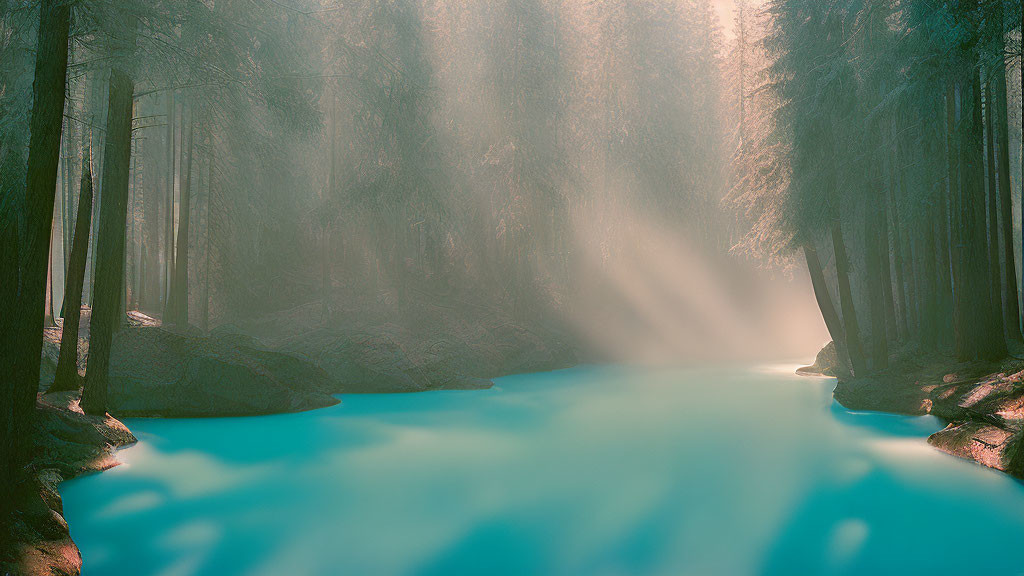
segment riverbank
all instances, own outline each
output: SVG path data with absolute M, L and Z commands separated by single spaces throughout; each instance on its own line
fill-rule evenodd
M 564 368 L 577 364 L 576 348 L 560 332 L 547 326 L 514 320 L 500 313 L 465 315 L 448 311 L 443 320 L 431 324 L 426 307 L 419 309 L 420 321 L 400 325 L 392 322 L 346 323 L 344 329 L 325 323 L 311 327 L 316 307 L 312 305 L 239 325 L 222 326 L 206 333 L 194 328 L 163 328 L 158 320 L 140 313 L 131 313 L 128 325 L 116 335 L 111 362 L 108 414 L 104 419 L 85 415 L 78 406 L 78 392 L 45 394 L 55 371 L 61 336 L 60 326 L 45 331 L 33 461 L 23 482 L 13 490 L 14 511 L 7 526 L 0 527 L 0 569 L 0 576 L 77 575 L 82 567 L 80 553 L 68 534 L 57 486 L 62 481 L 119 465 L 113 454 L 118 448 L 135 443 L 135 439 L 117 417 L 216 417 L 261 415 L 311 410 L 338 404 L 336 394 L 395 393 L 459 389 L 484 389 L 491 386 L 491 377 Z M 80 332 L 78 369 L 83 375 L 88 356 L 89 310 L 84 310 Z
M 136 442 L 135 436 L 118 420 L 110 416 L 100 417 L 84 415 L 78 404 L 78 394 L 73 391 L 39 396 L 32 448 L 34 458 L 20 482 L 3 495 L 14 505 L 14 510 L 0 527 L 0 536 L 7 540 L 0 549 L 0 574 L 7 576 L 25 575 L 74 576 L 81 572 L 81 556 L 69 533 L 58 488 L 60 483 L 83 475 L 102 471 L 120 465 L 113 453 L 118 449 Z
M 944 355 L 906 354 L 884 371 L 864 378 L 839 378 L 833 394 L 837 402 L 851 410 L 879 411 L 911 415 L 934 415 L 945 421 L 948 426 L 928 438 L 929 444 L 944 452 L 1005 472 L 1019 478 L 1024 478 L 1024 360 L 1012 357 L 1000 361 L 959 363 Z M 834 374 L 837 370 L 828 362 L 833 355 L 822 353 L 812 370 Z

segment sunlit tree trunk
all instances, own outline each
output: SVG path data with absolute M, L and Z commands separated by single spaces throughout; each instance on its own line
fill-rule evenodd
M 93 194 L 90 160 L 82 157 L 83 169 L 81 189 L 66 285 L 65 300 L 67 304 L 62 334 L 60 352 L 54 381 L 47 392 L 77 390 L 79 386 L 79 378 L 77 366 L 79 333 L 82 293 L 86 267 L 86 259 L 89 243 Z
M 107 410 L 107 391 L 112 340 L 114 334 L 119 328 L 123 312 L 120 307 L 123 274 L 131 141 L 134 84 L 132 79 L 123 69 L 115 68 L 111 71 L 108 116 L 106 127 L 106 161 L 104 166 L 106 189 L 100 215 L 96 278 L 96 298 L 90 328 L 90 354 L 81 405 L 85 413 L 101 415 Z
M 166 307 L 170 292 L 170 284 L 173 266 L 173 238 L 174 220 L 173 211 L 175 168 L 175 114 L 174 91 L 169 91 L 167 97 L 167 130 L 166 137 L 167 141 L 166 192 L 165 198 L 163 248 L 164 259 L 161 271 L 162 282 L 161 287 L 161 303 Z
M 187 123 L 182 113 L 182 134 L 185 138 L 182 144 L 183 149 L 180 178 L 179 219 L 177 230 L 177 240 L 170 293 L 164 315 L 165 321 L 170 324 L 186 325 L 188 321 L 188 266 L 191 188 L 191 170 L 193 146 L 193 127 L 190 118 Z
M 878 238 L 876 207 L 868 205 L 864 218 L 864 232 L 866 277 L 871 325 L 870 330 L 872 347 L 871 352 L 872 370 L 880 370 L 888 367 L 888 347 L 886 333 L 884 290 L 881 283 L 881 275 L 882 260 Z
M 212 237 L 211 217 L 212 213 L 212 204 L 214 188 L 215 164 L 216 151 L 215 136 L 211 128 L 210 133 L 209 171 L 207 182 L 205 238 L 204 247 L 204 283 L 201 312 L 202 327 L 204 331 L 209 331 L 210 309 L 211 243 Z

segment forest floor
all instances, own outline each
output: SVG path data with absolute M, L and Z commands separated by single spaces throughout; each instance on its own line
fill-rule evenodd
M 908 351 L 892 362 L 889 368 L 871 376 L 860 378 L 840 378 L 834 391 L 834 398 L 847 409 L 890 412 L 911 415 L 931 414 L 947 422 L 946 428 L 930 436 L 927 442 L 946 453 L 1024 478 L 1024 362 L 1018 349 L 1015 354 L 999 361 L 983 362 L 958 362 L 948 356 Z
M 116 417 L 210 417 L 295 412 L 337 404 L 336 393 L 412 392 L 447 389 L 479 389 L 491 386 L 490 377 L 568 367 L 577 364 L 576 349 L 558 328 L 543 322 L 516 320 L 502 312 L 464 301 L 438 304 L 438 298 L 426 296 L 406 307 L 404 313 L 387 315 L 382 310 L 394 308 L 394 302 L 333 304 L 326 315 L 321 301 L 204 332 L 192 327 L 162 327 L 157 319 L 138 312 L 129 313 L 127 325 L 115 337 L 111 363 L 108 414 L 102 418 L 84 415 L 78 405 L 78 392 L 44 394 L 55 374 L 61 336 L 60 325 L 45 330 L 33 459 L 22 482 L 13 490 L 14 512 L 0 530 L 0 576 L 78 575 L 82 560 L 63 519 L 59 482 L 118 465 L 114 451 L 137 440 Z M 79 372 L 83 375 L 87 361 L 90 311 L 84 308 L 79 337 Z

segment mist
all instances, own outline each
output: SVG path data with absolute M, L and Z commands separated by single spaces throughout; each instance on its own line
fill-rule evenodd
M 886 572 L 1017 573 L 1024 510 L 1024 468 L 1020 1 L 782 0 L 0 0 L 0 573 L 5 574 L 500 574 L 852 574 Z M 981 526 L 985 546 L 939 546 L 938 526 Z
M 126 243 L 125 306 L 159 319 L 177 291 L 186 293 L 186 321 L 204 328 L 238 324 L 306 306 L 321 313 L 296 314 L 286 329 L 291 333 L 361 317 L 362 322 L 420 326 L 422 305 L 465 303 L 521 322 L 557 324 L 595 360 L 674 362 L 706 358 L 805 357 L 827 340 L 801 272 L 730 253 L 745 225 L 726 201 L 737 126 L 721 7 L 709 2 L 588 3 L 536 0 L 465 5 L 438 1 L 323 3 L 288 1 L 249 7 L 226 3 L 182 9 L 171 4 L 140 5 L 130 16 L 160 25 L 137 37 L 134 52 L 112 56 L 134 77 L 135 89 Z M 103 56 L 120 31 L 83 11 L 72 22 L 69 91 L 58 186 L 65 198 L 55 207 L 53 262 L 67 261 L 84 158 L 91 149 L 98 196 L 103 195 L 104 86 L 111 58 Z M 65 266 L 51 265 L 52 317 L 62 306 Z M 188 271 L 174 288 L 173 264 L 184 257 Z M 6 133 L 8 155 L 18 155 L 17 132 Z M 184 227 L 189 240 L 183 256 L 177 244 Z M 95 288 L 87 279 L 83 298 L 91 303 Z M 30 99 L 16 100 L 9 88 L 7 101 L 26 108 Z M 93 249 L 86 270 L 95 271 Z

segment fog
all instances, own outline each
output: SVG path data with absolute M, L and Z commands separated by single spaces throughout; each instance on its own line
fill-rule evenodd
M 728 198 L 737 183 L 731 161 L 738 146 L 745 70 L 736 68 L 737 12 L 732 1 L 520 0 L 468 3 L 445 0 L 270 0 L 258 2 L 208 2 L 185 8 L 171 2 L 98 4 L 73 14 L 68 95 L 51 255 L 51 316 L 59 315 L 83 163 L 90 148 L 100 203 L 104 195 L 102 141 L 107 120 L 106 83 L 112 67 L 126 69 L 134 81 L 134 115 L 125 252 L 125 306 L 156 318 L 167 316 L 177 293 L 185 293 L 185 321 L 208 330 L 223 325 L 258 325 L 267 336 L 348 324 L 428 327 L 437 317 L 426 309 L 446 306 L 467 323 L 477 314 L 501 317 L 524 326 L 541 325 L 565 334 L 593 361 L 681 362 L 708 359 L 808 358 L 828 338 L 801 265 L 762 259 L 740 246 L 751 225 Z M 30 84 L 6 83 L 5 101 L 27 115 Z M 132 48 L 115 49 L 124 39 L 123 18 L 141 22 Z M 16 132 L 5 131 L 5 157 L 17 157 L 25 143 Z M 84 302 L 92 303 L 95 239 L 88 257 Z M 186 262 L 184 277 L 176 280 L 174 263 Z

